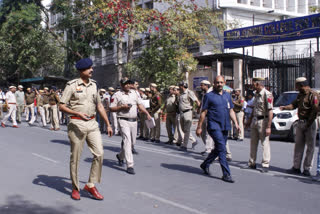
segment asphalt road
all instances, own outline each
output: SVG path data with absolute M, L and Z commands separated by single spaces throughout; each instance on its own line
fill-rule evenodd
M 258 170 L 245 170 L 239 168 L 247 163 L 249 152 L 249 141 L 248 137 L 244 142 L 229 141 L 234 161 L 230 163 L 232 175 L 237 183 L 231 184 L 221 181 L 222 172 L 218 163 L 214 163 L 211 167 L 212 177 L 204 176 L 199 166 L 203 158 L 199 153 L 205 149 L 201 141 L 195 151 L 183 152 L 173 146 L 137 141 L 136 148 L 140 155 L 134 155 L 136 176 L 125 173 L 125 169 L 118 166 L 115 156 L 120 147 L 121 138 L 117 136 L 110 138 L 103 135 L 104 151 L 104 164 L 101 184 L 97 184 L 97 188 L 106 198 L 102 201 L 97 201 L 90 198 L 81 190 L 81 201 L 75 201 L 70 198 L 71 188 L 71 182 L 69 178 L 69 162 L 70 148 L 65 126 L 59 131 L 52 131 L 42 128 L 36 123 L 32 128 L 23 122 L 18 130 L 10 127 L 0 129 L 0 163 L 1 167 L 0 198 L 0 214 L 40 213 L 45 214 L 81 214 L 112 213 L 127 214 L 194 213 L 198 214 L 209 213 L 299 213 L 318 214 L 320 207 L 320 182 L 314 182 L 308 177 L 288 175 L 285 170 L 292 166 L 293 144 L 285 141 L 273 140 L 271 144 L 271 169 L 269 173 L 263 174 Z M 88 178 L 92 156 L 85 144 L 80 165 L 80 181 L 83 188 Z M 162 131 L 161 141 L 167 141 L 164 125 Z M 258 149 L 258 162 L 261 162 L 261 148 Z M 316 173 L 313 167 L 312 174 Z

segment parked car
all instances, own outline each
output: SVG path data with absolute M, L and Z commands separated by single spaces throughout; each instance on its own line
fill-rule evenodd
M 298 91 L 289 91 L 281 94 L 274 104 L 272 125 L 271 127 L 273 136 L 274 135 L 278 135 L 287 137 L 289 141 L 294 141 L 294 140 L 296 133 L 296 128 L 298 120 L 298 113 L 297 115 L 298 110 L 297 109 L 291 110 L 285 110 L 281 111 L 279 107 L 291 104 L 297 97 L 298 93 Z M 314 88 L 312 89 L 316 91 L 320 94 L 320 89 L 316 89 Z

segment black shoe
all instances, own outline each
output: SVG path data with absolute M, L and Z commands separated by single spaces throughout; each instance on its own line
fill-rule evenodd
M 204 162 L 200 165 L 201 170 L 202 169 L 204 173 L 205 174 L 211 176 L 211 174 L 209 170 L 209 164 L 206 165 Z
M 247 165 L 245 166 L 240 168 L 243 169 L 256 169 L 256 165 Z
M 173 142 L 169 140 L 170 141 L 165 142 L 165 144 L 172 145 L 173 143 Z
M 176 143 L 176 146 L 180 147 L 181 145 L 181 143 Z
M 193 143 L 192 145 L 192 149 L 193 151 L 198 143 L 197 141 Z
M 17 121 L 18 124 L 21 124 L 21 121 Z
M 303 173 L 304 176 L 310 177 L 311 175 L 310 171 L 308 170 L 304 170 Z
M 238 139 L 235 141 L 241 142 L 244 140 L 242 139 Z
M 134 149 L 136 148 L 132 148 L 132 154 L 138 155 L 139 153 Z
M 136 139 L 144 139 L 144 137 L 142 136 L 140 136 Z
M 124 163 L 124 161 L 120 159 L 119 153 L 118 155 L 117 153 L 116 157 L 118 160 L 118 165 L 122 167 Z
M 152 139 L 149 141 L 154 142 L 155 142 L 155 139 Z
M 267 173 L 269 170 L 269 168 L 267 167 L 262 167 L 261 172 L 262 173 Z
M 225 159 L 229 162 L 233 161 L 232 160 L 232 158 L 228 157 Z
M 160 143 L 160 140 L 155 140 L 155 143 Z
M 130 174 L 134 175 L 135 173 L 134 169 L 132 167 L 128 167 L 126 172 L 129 174 Z
M 182 146 L 180 148 L 181 151 L 187 151 L 187 148 Z
M 230 175 L 224 175 L 222 178 L 223 181 L 230 183 L 234 183 L 235 182 Z
M 292 174 L 297 174 L 297 175 L 301 174 L 301 170 L 299 169 L 297 169 L 293 167 L 292 168 L 287 170 L 287 173 Z

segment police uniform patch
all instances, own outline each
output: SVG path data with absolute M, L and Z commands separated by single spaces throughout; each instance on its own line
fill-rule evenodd
M 273 99 L 271 98 L 273 97 L 268 97 L 267 102 L 268 100 L 268 103 L 272 104 Z
M 76 87 L 76 92 L 78 93 L 82 93 L 83 92 L 81 87 L 77 86 L 79 87 Z
M 313 99 L 314 104 L 318 104 L 318 100 L 317 96 L 314 96 L 314 101 Z

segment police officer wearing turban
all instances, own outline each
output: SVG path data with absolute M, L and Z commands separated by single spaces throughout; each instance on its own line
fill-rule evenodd
M 99 183 L 101 179 L 101 175 L 103 160 L 103 147 L 101 133 L 97 122 L 95 119 L 97 111 L 105 122 L 107 127 L 107 132 L 109 136 L 112 136 L 112 129 L 109 123 L 109 121 L 99 95 L 96 81 L 91 79 L 93 71 L 92 67 L 93 63 L 90 58 L 80 59 L 76 64 L 76 67 L 79 72 L 80 78 L 68 82 L 64 90 L 64 92 L 60 102 L 60 110 L 70 115 L 70 121 L 68 125 L 68 134 L 71 145 L 70 167 L 70 171 L 72 183 L 72 192 L 71 197 L 75 200 L 80 200 L 78 172 L 80 158 L 82 151 L 84 142 L 87 141 L 87 144 L 93 156 L 93 157 L 89 179 L 83 190 L 87 192 L 95 199 L 102 201 L 104 197 L 100 194 L 95 186 L 95 183 Z
M 299 174 L 301 173 L 300 169 L 304 152 L 305 145 L 307 146 L 306 153 L 303 166 L 303 175 L 310 176 L 310 171 L 312 168 L 315 146 L 317 129 L 317 125 L 316 121 L 318 110 L 319 102 L 319 98 L 317 92 L 311 90 L 305 77 L 300 77 L 296 79 L 296 88 L 299 92 L 297 98 L 290 105 L 284 106 L 280 106 L 280 110 L 292 110 L 298 108 L 298 118 L 299 118 L 296 130 L 295 143 L 293 163 L 293 167 L 287 171 L 290 173 L 295 174 Z

